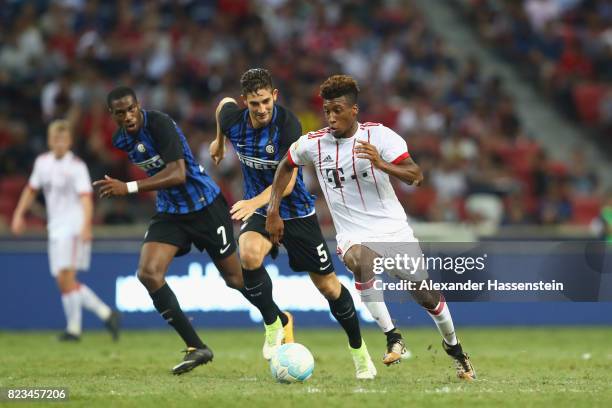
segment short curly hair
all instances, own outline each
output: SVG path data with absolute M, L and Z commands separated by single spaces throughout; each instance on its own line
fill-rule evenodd
M 273 86 L 271 74 L 268 70 L 261 68 L 253 68 L 248 70 L 242 75 L 240 80 L 241 90 L 242 94 L 246 96 L 247 94 L 254 93 L 261 89 L 274 89 Z
M 132 88 L 125 86 L 119 86 L 110 91 L 107 95 L 107 107 L 111 108 L 112 102 L 113 102 L 127 96 L 132 96 L 135 102 L 137 99 L 135 92 Z
M 346 75 L 333 75 L 326 80 L 320 87 L 320 95 L 324 100 L 328 100 L 344 96 L 346 97 L 349 103 L 353 104 L 357 103 L 358 95 L 360 91 L 357 81 L 350 76 Z

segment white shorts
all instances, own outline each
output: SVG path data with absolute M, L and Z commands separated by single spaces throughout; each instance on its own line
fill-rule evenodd
M 48 245 L 49 260 L 51 273 L 53 277 L 57 277 L 60 271 L 66 269 L 85 270 L 89 269 L 91 254 L 91 241 L 83 241 L 76 235 L 71 237 L 67 237 L 50 239 Z
M 423 256 L 418 240 L 414 235 L 413 230 L 407 225 L 397 232 L 370 236 L 358 236 L 354 234 L 339 234 L 336 236 L 337 244 L 337 254 L 344 263 L 344 257 L 350 248 L 355 245 L 365 245 L 369 248 L 383 257 L 393 258 L 397 255 L 408 255 L 416 259 Z M 395 269 L 387 270 L 388 274 L 399 279 L 405 279 L 415 281 L 420 281 L 428 278 L 427 270 L 419 267 L 415 270 L 401 270 Z M 398 243 L 398 245 L 389 245 L 389 243 Z

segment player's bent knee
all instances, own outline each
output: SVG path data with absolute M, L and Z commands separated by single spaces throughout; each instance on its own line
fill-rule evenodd
M 67 293 L 72 289 L 71 287 L 68 283 L 63 280 L 59 280 L 57 281 L 58 287 L 59 289 L 62 294 Z
M 348 269 L 355 274 L 360 272 L 360 266 L 356 259 L 352 256 L 345 256 L 344 258 L 344 262 Z
M 271 243 L 265 237 L 258 233 L 249 231 L 240 236 L 239 240 L 240 254 L 240 261 L 243 269 L 251 270 L 259 268 L 263 263 L 264 258 L 271 247 Z
M 344 256 L 343 260 L 346 266 L 354 275 L 357 281 L 362 281 L 361 276 L 361 266 L 359 261 L 360 257 L 360 251 L 358 247 L 354 247 Z
M 258 249 L 251 247 L 252 248 L 246 247 L 247 248 L 241 249 L 240 258 L 241 265 L 244 269 L 251 270 L 259 268 L 262 265 L 264 256 L 260 252 Z
M 313 282 L 321 294 L 328 300 L 334 300 L 338 298 L 340 294 L 341 290 L 341 285 L 336 275 L 333 272 L 332 274 L 313 278 Z
M 437 304 L 432 301 L 428 300 L 418 300 L 417 303 L 424 308 L 430 310 L 432 310 L 436 308 Z
M 427 309 L 434 309 L 437 307 L 439 300 L 439 296 L 437 292 L 424 290 L 417 291 L 412 291 L 412 295 L 416 302 L 421 306 Z
M 328 300 L 333 300 L 337 299 L 340 293 L 340 288 L 335 286 L 335 285 L 326 284 L 326 285 L 319 287 L 318 288 L 321 294 Z
M 59 289 L 62 293 L 66 293 L 74 289 L 77 285 L 76 275 L 76 271 L 69 269 L 63 269 L 59 271 L 56 280 Z
M 140 265 L 138 272 L 138 278 L 141 283 L 148 289 L 154 288 L 158 288 L 163 283 L 164 271 L 160 268 L 154 265 L 155 264 L 148 264 Z

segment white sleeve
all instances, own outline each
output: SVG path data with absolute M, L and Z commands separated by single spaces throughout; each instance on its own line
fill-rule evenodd
M 287 156 L 288 160 L 292 165 L 297 166 L 302 166 L 306 164 L 310 161 L 308 155 L 307 147 L 308 141 L 308 135 L 303 135 L 296 141 L 291 145 L 288 151 Z
M 38 190 L 40 189 L 42 184 L 41 177 L 42 172 L 41 165 L 41 161 L 38 157 L 35 161 L 33 169 L 29 179 L 28 184 L 32 189 Z
M 386 127 L 383 127 L 384 131 L 380 132 L 380 139 L 379 149 L 382 159 L 390 163 L 397 164 L 410 156 L 408 150 L 406 141 L 398 134 L 394 131 Z
M 85 194 L 93 192 L 90 176 L 88 170 L 85 164 L 79 161 L 77 165 L 75 165 L 74 170 L 74 174 L 75 188 L 78 194 Z

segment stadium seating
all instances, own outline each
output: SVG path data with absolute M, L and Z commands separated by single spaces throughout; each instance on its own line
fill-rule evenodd
M 512 177 L 523 190 L 527 208 L 537 207 L 545 190 L 534 186 L 572 172 L 553 163 L 543 166 L 539 181 L 534 180 L 536 163 L 541 160 L 542 147 L 525 133 L 513 101 L 506 94 L 499 78 L 484 75 L 477 60 L 461 58 L 446 49 L 445 42 L 422 23 L 423 17 L 415 6 L 361 2 L 354 8 L 337 6 L 337 13 L 321 14 L 316 10 L 324 3 L 295 2 L 289 9 L 280 2 L 268 2 L 260 11 L 248 6 L 248 2 L 225 1 L 201 7 L 190 1 L 183 19 L 161 4 L 151 3 L 146 26 L 131 18 L 118 22 L 116 3 L 92 6 L 87 12 L 70 2 L 21 8 L 18 1 L 9 3 L 0 15 L 0 37 L 18 36 L 23 42 L 0 45 L 0 73 L 6 73 L 11 81 L 0 83 L 0 121 L 5 129 L 0 134 L 0 172 L 27 176 L 36 155 L 45 149 L 45 126 L 51 118 L 68 115 L 75 120 L 76 137 L 74 150 L 87 163 L 94 181 L 107 174 L 122 179 L 137 179 L 145 176 L 110 146 L 113 126 L 103 107 L 106 92 L 119 82 L 134 86 L 144 107 L 168 112 L 183 129 L 198 159 L 234 200 L 242 195 L 235 178 L 239 171 L 236 160 L 219 169 L 210 164 L 206 148 L 214 135 L 214 105 L 223 95 L 239 96 L 238 77 L 254 64 L 270 68 L 280 91 L 280 102 L 296 110 L 307 131 L 324 126 L 317 85 L 331 73 L 346 72 L 361 81 L 361 121 L 382 121 L 406 138 L 412 157 L 423 166 L 427 179 L 444 165 L 447 142 L 457 135 L 463 144 L 461 171 L 468 187 L 458 199 L 443 201 L 444 192 L 430 186 L 400 196 L 410 216 L 427 221 L 434 218 L 432 208 L 455 215 L 460 220 L 468 219 L 463 203 L 472 194 L 481 192 L 483 180 L 473 180 L 474 176 L 485 178 L 485 189 L 501 177 Z M 598 102 L 604 91 L 601 81 L 578 78 L 569 97 L 582 120 L 595 124 L 601 119 Z M 521 8 L 508 2 L 457 0 L 470 10 L 482 30 L 494 21 L 505 21 L 521 16 Z M 576 28 L 580 20 L 580 7 L 562 18 L 563 28 L 558 34 L 564 47 L 584 39 Z M 495 44 L 522 44 L 532 48 L 538 39 L 534 32 L 505 32 L 503 24 L 491 40 Z M 138 220 L 145 221 L 141 200 L 152 200 L 151 194 L 130 199 L 128 210 Z M 27 146 L 18 146 L 6 129 L 27 128 Z M 3 170 L 3 155 L 15 148 L 22 164 Z M 69 17 L 63 23 L 66 31 L 60 34 L 52 30 L 53 21 L 61 15 Z M 17 193 L 1 199 L 7 215 Z M 601 78 L 602 65 L 592 60 L 594 75 Z M 550 80 L 563 89 L 560 77 L 551 75 Z M 22 63 L 28 59 L 10 59 L 16 55 L 27 55 L 31 64 Z M 508 52 L 521 52 L 522 48 L 511 46 Z M 509 191 L 497 191 L 503 201 Z M 31 69 L 45 61 L 45 69 Z M 504 6 L 513 10 L 503 16 Z M 482 13 L 491 18 L 483 24 Z M 97 214 L 96 220 L 104 219 L 104 214 Z M 492 164 L 481 168 L 479 162 Z M 214 19 L 222 12 L 224 19 Z

